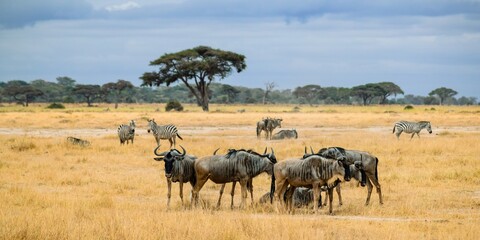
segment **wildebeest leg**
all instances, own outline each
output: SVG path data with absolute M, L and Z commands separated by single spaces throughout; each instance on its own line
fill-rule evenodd
M 184 205 L 183 196 L 183 180 L 180 180 L 179 184 L 180 190 L 179 188 L 179 193 L 181 200 L 182 206 Z
M 253 180 L 251 179 L 249 179 L 247 183 L 247 188 L 250 193 L 251 198 L 251 202 L 252 206 L 254 205 L 253 192 Z M 233 198 L 232 201 L 233 203 Z
M 333 188 L 328 188 L 328 190 L 327 190 L 329 194 L 329 212 L 332 216 L 333 214 L 333 205 L 332 207 L 333 199 Z
M 381 191 L 381 186 L 377 178 L 373 175 L 371 178 L 369 175 L 369 179 L 370 179 L 372 184 L 376 187 L 376 190 L 379 196 L 379 203 L 382 204 L 383 204 L 383 199 Z
M 371 194 L 373 188 L 372 184 L 370 180 L 371 179 L 371 175 L 367 173 L 367 188 L 368 192 L 367 197 L 365 204 L 365 205 L 369 205 Z
M 283 211 L 284 207 L 284 202 L 283 198 L 286 190 L 288 186 L 288 182 L 287 184 L 286 180 L 280 181 L 282 180 L 277 180 L 276 183 L 275 197 L 276 201 L 275 202 L 275 206 L 277 213 L 280 212 L 279 204 Z
M 204 185 L 208 179 L 208 176 L 204 178 L 200 178 L 197 174 L 197 181 L 192 191 L 193 198 L 195 202 L 195 206 L 199 205 L 198 204 L 199 192 Z
M 341 188 L 339 183 L 336 187 L 336 191 L 339 198 L 339 204 L 340 206 L 343 205 L 341 193 Z
M 171 193 L 171 187 L 172 183 L 170 178 L 167 178 L 167 187 L 168 191 L 167 196 L 167 207 L 168 209 L 170 205 Z
M 235 192 L 236 182 L 234 182 L 236 181 L 232 182 L 231 197 L 231 209 L 233 209 L 234 205 L 234 196 Z
M 317 203 L 320 197 L 321 189 L 320 191 L 319 185 L 318 183 L 314 183 L 313 185 L 312 183 L 313 193 L 314 210 L 315 213 L 319 212 L 318 211 L 318 204 L 314 204 Z
M 293 202 L 293 197 L 296 187 L 292 186 L 290 186 L 285 194 L 285 202 L 289 213 L 293 214 L 294 213 Z
M 243 179 L 239 181 L 241 186 L 241 196 L 242 196 L 240 208 L 245 208 L 246 201 L 247 197 L 247 182 L 248 180 Z
M 223 195 L 224 189 L 226 184 L 222 184 L 219 194 L 219 198 L 218 199 L 216 208 L 218 208 L 216 209 L 220 208 L 222 195 Z

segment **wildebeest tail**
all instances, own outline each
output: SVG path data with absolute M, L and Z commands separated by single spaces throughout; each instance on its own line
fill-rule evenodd
M 179 139 L 183 140 L 183 139 L 177 132 L 176 135 L 177 135 Z
M 376 159 L 375 173 L 375 177 L 377 181 L 379 180 L 378 177 L 378 158 L 374 158 Z
M 270 197 L 270 202 L 273 203 L 273 199 L 275 190 L 275 177 L 273 172 L 272 174 L 272 180 L 271 184 Z

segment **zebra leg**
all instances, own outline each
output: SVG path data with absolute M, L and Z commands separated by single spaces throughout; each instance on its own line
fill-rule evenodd
M 236 181 L 232 182 L 231 195 L 231 206 L 230 206 L 232 210 L 234 207 L 234 196 L 235 192 L 236 182 L 234 182 Z
M 167 197 L 167 208 L 171 207 L 170 206 L 171 194 L 171 187 L 172 183 L 170 178 L 167 178 L 167 186 L 168 190 Z
M 170 149 L 172 149 L 172 145 L 174 145 L 172 139 L 170 139 L 172 138 L 168 139 L 170 143 Z
M 336 187 L 336 191 L 339 198 L 339 205 L 341 206 L 343 205 L 341 193 L 341 188 L 339 183 Z
M 176 146 L 176 135 L 173 135 L 172 139 L 173 141 L 173 145 L 175 149 Z
M 226 184 L 222 184 L 219 194 L 219 197 L 217 203 L 216 208 L 219 209 L 221 204 L 221 200 L 224 190 Z
M 399 139 L 399 137 L 402 132 L 402 130 L 398 130 L 395 134 L 396 134 L 397 139 Z

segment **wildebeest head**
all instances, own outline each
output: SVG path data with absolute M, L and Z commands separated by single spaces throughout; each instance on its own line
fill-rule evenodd
M 184 152 L 182 153 L 176 149 L 172 149 L 169 151 L 158 153 L 157 152 L 160 146 L 159 146 L 154 150 L 154 154 L 159 157 L 153 159 L 156 161 L 164 161 L 165 165 L 165 176 L 170 179 L 172 172 L 173 166 L 175 161 L 182 161 L 184 158 L 186 154 L 186 150 L 181 146 L 180 146 Z
M 350 181 L 351 177 L 351 174 L 350 167 L 346 160 L 337 160 L 339 165 L 343 166 L 344 170 L 344 180 L 346 181 Z

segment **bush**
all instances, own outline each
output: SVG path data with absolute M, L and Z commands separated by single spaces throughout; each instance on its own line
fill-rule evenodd
M 165 108 L 165 109 L 167 112 L 172 110 L 179 111 L 183 111 L 183 107 L 180 102 L 179 102 L 175 100 L 172 100 L 168 102 Z
M 408 105 L 404 107 L 404 110 L 412 110 L 415 108 L 413 106 L 409 105 Z
M 63 104 L 59 103 L 53 103 L 48 106 L 47 107 L 47 108 L 52 109 L 65 109 L 65 106 Z

